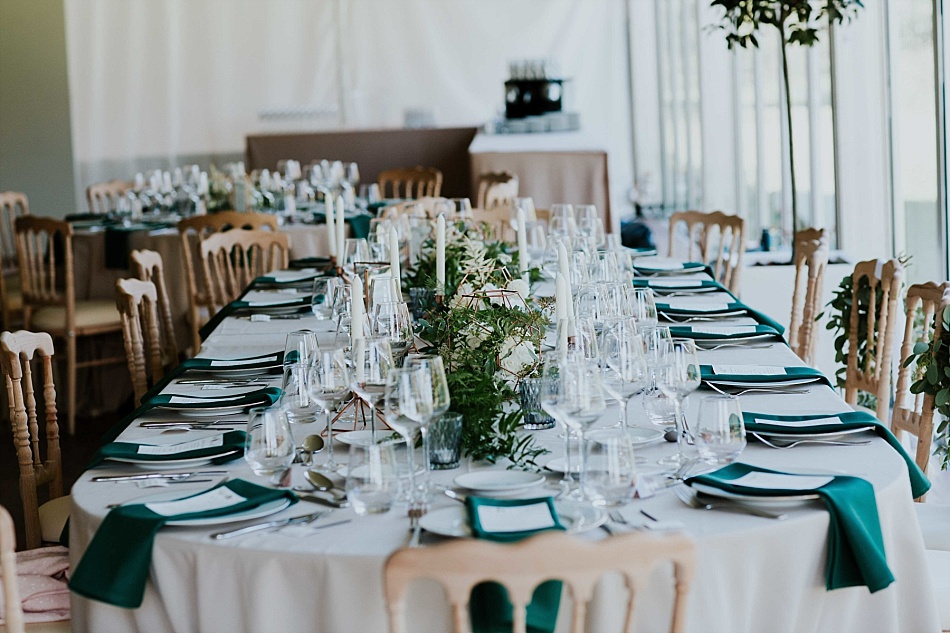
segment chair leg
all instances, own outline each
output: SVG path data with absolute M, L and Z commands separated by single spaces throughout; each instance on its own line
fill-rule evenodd
M 67 390 L 67 425 L 68 433 L 71 437 L 75 435 L 76 403 L 77 378 L 76 339 L 74 334 L 70 333 L 66 336 L 67 344 L 67 381 L 68 385 Z

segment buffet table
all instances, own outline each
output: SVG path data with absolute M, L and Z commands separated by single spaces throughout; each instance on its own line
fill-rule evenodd
M 900 455 L 879 437 L 866 433 L 867 446 L 804 445 L 790 450 L 775 450 L 752 441 L 739 458 L 743 462 L 778 469 L 820 470 L 858 475 L 874 484 L 888 564 L 897 581 L 873 595 L 864 587 L 826 591 L 825 576 L 829 519 L 824 505 L 810 501 L 789 506 L 787 520 L 778 521 L 727 511 L 707 511 L 685 507 L 669 490 L 629 504 L 622 512 L 633 524 L 648 524 L 640 509 L 664 521 L 679 521 L 698 544 L 698 569 L 688 601 L 687 631 L 699 633 L 749 633 L 789 631 L 917 633 L 940 630 L 905 463 Z M 325 529 L 291 528 L 218 542 L 208 538 L 214 528 L 164 528 L 155 539 L 150 576 L 142 606 L 131 611 L 72 595 L 73 628 L 81 632 L 193 632 L 262 633 L 301 630 L 340 633 L 388 630 L 382 586 L 382 569 L 387 556 L 406 544 L 409 535 L 405 504 L 383 515 L 358 517 L 349 509 L 333 510 L 332 520 L 352 519 L 351 523 Z M 71 556 L 74 569 L 110 506 L 156 493 L 180 497 L 207 488 L 211 483 L 184 483 L 163 489 L 141 489 L 131 483 L 92 483 L 93 475 L 134 473 L 135 466 L 114 464 L 86 472 L 72 489 Z M 334 336 L 327 324 L 308 317 L 297 320 L 258 322 L 228 317 L 205 342 L 201 356 L 234 359 L 283 349 L 286 332 L 310 327 L 328 344 Z M 814 384 L 806 394 L 741 395 L 743 411 L 830 414 L 850 410 L 831 388 Z M 414 587 L 407 618 L 413 631 L 450 631 L 450 615 L 439 591 L 425 582 Z M 802 364 L 783 343 L 766 348 L 729 348 L 700 352 L 700 363 L 759 364 L 793 366 Z M 638 600 L 638 631 L 664 631 L 672 596 L 668 578 L 657 578 Z M 589 614 L 588 631 L 620 631 L 617 595 L 621 590 L 618 579 L 609 576 Z M 674 453 L 675 445 L 660 441 L 639 449 L 646 473 L 657 458 Z M 267 485 L 265 478 L 255 477 L 242 459 L 220 466 L 232 477 Z M 536 432 L 541 443 L 552 451 L 544 459 L 561 457 L 563 442 L 556 430 Z M 458 473 L 492 466 L 464 462 L 459 470 L 432 472 L 434 482 L 449 485 Z M 158 432 L 141 429 L 133 422 L 120 436 L 125 440 L 142 439 Z M 321 508 L 303 501 L 275 517 L 303 515 Z M 434 500 L 430 513 L 457 503 L 447 498 Z M 609 408 L 600 423 L 611 424 L 617 416 L 616 406 Z M 582 538 L 606 538 L 604 530 L 583 532 Z M 559 620 L 560 631 L 568 624 L 566 601 Z M 631 423 L 649 426 L 640 413 L 631 415 Z M 293 483 L 303 483 L 303 468 L 296 466 Z M 690 414 L 694 420 L 698 398 L 691 398 Z M 440 540 L 427 535 L 424 544 Z

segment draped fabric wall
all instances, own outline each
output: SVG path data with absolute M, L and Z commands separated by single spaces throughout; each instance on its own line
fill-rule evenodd
M 241 154 L 246 133 L 402 126 L 406 109 L 430 110 L 437 126 L 481 125 L 501 109 L 509 59 L 554 57 L 572 80 L 573 108 L 581 113 L 584 134 L 609 151 L 615 209 L 632 181 L 624 0 L 97 0 L 66 0 L 66 23 L 77 192 L 91 182 L 116 177 L 127 178 L 138 170 L 193 161 L 205 163 Z

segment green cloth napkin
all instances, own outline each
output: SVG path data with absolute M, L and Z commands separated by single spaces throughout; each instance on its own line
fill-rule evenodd
M 134 609 L 141 605 L 151 562 L 151 554 L 155 535 L 166 522 L 178 520 L 219 517 L 250 510 L 277 499 L 286 498 L 293 504 L 297 502 L 296 496 L 290 491 L 274 490 L 239 479 L 226 482 L 212 489 L 225 488 L 244 499 L 217 509 L 164 516 L 151 510 L 144 504 L 124 505 L 111 510 L 100 526 L 72 575 L 69 586 L 72 591 L 86 598 L 97 600 L 119 607 Z
M 516 542 L 549 529 L 558 530 L 566 529 L 560 523 L 551 497 L 528 499 L 498 499 L 470 496 L 465 500 L 472 532 L 474 537 L 500 542 Z M 513 608 L 502 585 L 492 582 L 486 582 L 476 586 L 471 593 L 469 606 L 472 629 L 475 633 L 510 633 L 513 625 Z M 489 532 L 484 530 L 478 518 L 478 508 L 484 506 L 509 507 L 535 504 L 541 502 L 548 504 L 555 525 L 550 528 L 520 532 Z M 551 633 L 555 629 L 563 584 L 559 581 L 546 581 L 537 587 L 527 608 L 527 630 L 531 633 Z
M 92 458 L 89 468 L 93 468 L 106 460 L 115 458 L 126 459 L 132 459 L 160 463 L 170 460 L 197 459 L 205 457 L 215 457 L 211 462 L 218 464 L 230 462 L 243 456 L 246 440 L 246 433 L 242 431 L 230 431 L 223 433 L 223 445 L 178 453 L 171 455 L 154 455 L 142 454 L 138 452 L 143 443 L 131 442 L 111 442 L 100 447 Z M 182 438 L 182 442 L 189 441 Z
M 689 338 L 697 340 L 709 340 L 732 339 L 739 340 L 753 336 L 764 334 L 774 335 L 772 337 L 784 341 L 780 333 L 770 326 L 766 325 L 744 326 L 734 326 L 737 327 L 745 327 L 754 328 L 754 333 L 740 333 L 732 334 L 694 331 L 694 328 L 701 330 L 717 326 L 713 322 L 704 326 L 700 325 L 670 325 L 669 329 L 673 338 Z M 726 325 L 722 327 L 730 327 Z
M 313 282 L 316 278 L 328 276 L 327 272 L 317 271 L 296 279 L 289 280 L 285 280 L 272 276 L 267 275 L 255 278 L 248 289 L 255 289 L 264 286 L 290 286 Z
M 771 375 L 721 374 L 713 373 L 713 365 L 700 365 L 702 381 L 736 381 L 767 384 L 772 383 L 780 383 L 792 380 L 806 378 L 814 378 L 830 387 L 833 383 L 821 372 L 814 368 L 802 366 L 798 367 L 784 367 L 786 374 Z
M 748 432 L 769 432 L 793 434 L 830 433 L 871 426 L 873 430 L 897 451 L 907 465 L 913 497 L 920 497 L 930 489 L 932 484 L 891 431 L 882 424 L 876 417 L 865 411 L 850 411 L 841 413 L 805 415 L 783 415 L 749 412 L 743 412 L 744 424 Z M 843 423 L 791 426 L 766 424 L 755 420 L 773 420 L 783 422 L 794 422 L 823 419 L 837 416 Z
M 740 301 L 735 301 L 729 302 L 723 310 L 701 311 L 675 308 L 671 308 L 669 304 L 658 301 L 656 303 L 657 311 L 679 316 L 713 316 L 729 312 L 744 311 L 748 317 L 752 318 L 760 324 L 769 326 L 781 335 L 785 332 L 784 326 L 765 314 L 748 306 Z
M 826 572 L 826 586 L 828 590 L 864 585 L 873 593 L 885 588 L 893 582 L 894 578 L 887 564 L 874 490 L 870 483 L 860 478 L 848 476 L 834 476 L 831 482 L 812 490 L 760 489 L 733 484 L 731 481 L 752 472 L 783 473 L 742 463 L 734 463 L 715 472 L 690 478 L 687 483 L 699 482 L 731 493 L 769 497 L 817 493 L 825 503 L 830 515 Z
M 369 236 L 370 220 L 376 217 L 375 214 L 361 213 L 344 213 L 344 221 L 350 225 L 350 237 L 357 239 L 361 238 L 364 239 Z M 314 219 L 319 218 L 325 221 L 326 215 L 325 211 L 313 211 Z
M 637 278 L 633 279 L 633 287 L 648 288 L 665 292 L 682 292 L 684 293 L 695 292 L 699 289 L 708 288 L 715 288 L 726 291 L 724 287 L 716 281 L 710 280 L 701 280 L 697 279 L 698 285 L 689 286 L 671 285 L 665 283 L 663 277 L 647 278 Z M 697 293 L 697 297 L 704 293 Z
M 331 261 L 329 257 L 308 257 L 291 260 L 289 263 L 289 269 L 315 268 L 322 269 L 329 271 L 329 268 Z
M 652 268 L 646 263 L 642 263 L 638 264 L 634 259 L 633 266 L 636 271 L 641 273 L 652 274 L 659 273 L 672 275 L 681 270 L 691 274 L 699 270 L 703 270 L 708 273 L 711 277 L 715 276 L 711 268 L 707 265 L 700 262 L 683 262 L 682 268 L 678 269 L 662 268 Z
M 299 313 L 310 312 L 310 304 L 311 298 L 308 296 L 292 300 L 282 304 L 266 306 L 251 307 L 247 301 L 237 300 L 230 303 L 221 309 L 206 323 L 199 330 L 199 336 L 203 342 L 220 324 L 224 319 L 236 312 L 244 310 L 252 310 L 263 313 L 269 309 L 280 308 L 282 311 L 292 307 L 298 307 L 293 313 Z M 247 290 L 251 290 L 250 286 Z

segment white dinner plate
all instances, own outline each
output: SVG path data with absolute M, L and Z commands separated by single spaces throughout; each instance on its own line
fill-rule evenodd
M 712 486 L 708 486 L 698 482 L 692 482 L 691 486 L 694 490 L 711 496 L 728 499 L 741 502 L 750 505 L 756 505 L 772 507 L 777 506 L 797 505 L 807 501 L 812 501 L 820 499 L 820 496 L 816 493 L 790 494 L 786 496 L 770 496 L 746 495 L 725 491 Z
M 718 292 L 722 290 L 715 286 L 681 287 L 674 287 L 658 285 L 651 285 L 649 286 L 659 298 L 673 294 L 679 295 L 686 294 L 699 294 L 711 292 Z
M 562 456 L 558 458 L 554 458 L 548 461 L 543 467 L 553 472 L 563 473 L 567 470 L 566 461 Z M 577 462 L 580 460 L 575 460 L 571 465 L 571 472 L 574 474 L 579 474 L 581 470 L 581 465 Z
M 455 477 L 454 482 L 457 486 L 477 491 L 496 492 L 509 492 L 539 485 L 545 481 L 544 475 L 532 472 L 511 470 L 490 470 L 486 469 L 467 473 Z
M 261 401 L 259 404 L 251 405 L 232 405 L 220 406 L 198 407 L 189 407 L 173 405 L 157 405 L 153 408 L 159 409 L 173 411 L 183 416 L 194 417 L 211 417 L 240 414 L 247 406 L 265 406 L 265 402 Z
M 703 382 L 714 384 L 718 386 L 738 388 L 784 388 L 804 385 L 813 383 L 822 380 L 818 377 L 811 377 L 807 378 L 792 378 L 785 380 L 753 381 L 743 381 L 721 380 L 715 378 L 709 379 L 705 379 Z
M 209 464 L 215 459 L 234 453 L 236 449 L 227 449 L 218 454 L 198 458 L 178 459 L 147 460 L 132 458 L 110 457 L 106 459 L 109 461 L 118 462 L 131 464 L 145 468 L 158 470 L 169 469 L 179 469 L 195 467 Z
M 736 335 L 728 337 L 710 338 L 693 338 L 694 342 L 697 347 L 722 345 L 728 343 L 734 343 L 738 345 L 745 343 L 751 343 L 771 339 L 777 335 L 773 333 L 757 333 L 745 335 Z M 687 334 L 678 334 L 677 337 L 688 338 L 692 338 Z
M 811 439 L 826 440 L 834 440 L 849 435 L 872 430 L 872 426 L 863 427 L 844 430 L 819 433 L 799 433 L 783 432 L 761 431 L 754 431 L 755 434 L 770 439 L 774 439 L 791 441 Z
M 359 446 L 369 446 L 372 442 L 372 430 L 360 430 L 358 431 L 347 431 L 343 432 L 337 431 L 334 432 L 334 440 L 346 445 Z M 402 442 L 402 438 L 398 433 L 388 430 L 379 429 L 377 432 L 377 443 L 384 441 L 394 440 L 398 442 Z
M 288 498 L 279 498 L 256 507 L 245 511 L 216 517 L 200 518 L 169 521 L 164 525 L 168 526 L 193 527 L 221 525 L 262 518 L 284 510 L 292 504 Z M 168 491 L 130 501 L 122 505 L 149 503 L 156 503 L 175 500 L 183 498 L 180 491 Z M 194 494 L 201 494 L 199 491 Z
M 472 536 L 468 521 L 467 511 L 463 506 L 454 505 L 429 512 L 420 519 L 420 524 L 422 528 L 431 533 L 443 536 L 463 538 Z M 556 500 L 554 504 L 559 520 L 569 533 L 576 533 L 585 532 L 598 527 L 607 521 L 607 515 L 603 510 L 593 507 L 588 504 L 564 500 Z

